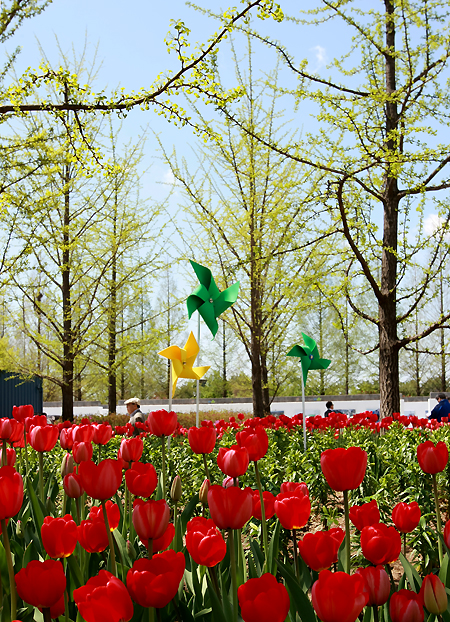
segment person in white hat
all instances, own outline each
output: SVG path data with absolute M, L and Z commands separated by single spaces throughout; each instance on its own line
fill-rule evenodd
M 140 409 L 140 399 L 136 397 L 132 397 L 124 402 L 127 408 L 127 411 L 130 417 L 129 423 L 134 426 L 134 436 L 138 436 L 141 430 L 136 427 L 136 423 L 138 422 L 144 423 L 145 419 L 143 414 Z

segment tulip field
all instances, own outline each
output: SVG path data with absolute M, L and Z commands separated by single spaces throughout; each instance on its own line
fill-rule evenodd
M 448 421 L 437 422 L 395 415 L 379 422 L 373 413 L 362 413 L 351 418 L 335 413 L 326 418 L 307 418 L 307 450 L 303 448 L 302 417 L 231 418 L 186 429 L 178 423 L 176 413 L 162 410 L 150 413 L 145 424 L 118 426 L 86 420 L 50 425 L 29 406 L 14 407 L 13 417 L 0 419 L 1 458 L 0 477 L 0 525 L 1 621 L 152 622 L 319 622 L 393 622 L 450 621 L 450 582 L 449 457 L 450 427 Z

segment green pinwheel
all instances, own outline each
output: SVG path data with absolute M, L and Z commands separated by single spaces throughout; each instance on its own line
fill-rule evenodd
M 214 338 L 218 330 L 217 318 L 237 300 L 240 284 L 241 283 L 237 282 L 221 292 L 220 292 L 209 269 L 191 260 L 189 260 L 200 282 L 200 284 L 187 299 L 187 306 L 189 319 L 196 310 L 197 310 L 205 322 Z
M 306 385 L 307 376 L 309 370 L 326 369 L 330 364 L 331 360 L 320 358 L 317 346 L 315 340 L 303 333 L 302 334 L 305 345 L 304 346 L 296 345 L 287 353 L 287 356 L 298 357 L 300 358 L 302 369 L 304 385 Z

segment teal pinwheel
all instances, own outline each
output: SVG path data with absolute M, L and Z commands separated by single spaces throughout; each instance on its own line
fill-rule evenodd
M 236 302 L 240 285 L 238 281 L 223 291 L 220 292 L 209 269 L 191 260 L 189 260 L 199 280 L 200 284 L 187 299 L 187 306 L 189 319 L 196 310 L 197 310 L 205 322 L 214 338 L 218 330 L 217 318 L 226 310 Z
M 309 370 L 325 369 L 330 365 L 331 361 L 327 359 L 320 358 L 317 346 L 315 340 L 303 333 L 302 334 L 305 345 L 304 346 L 296 345 L 287 353 L 287 356 L 298 357 L 300 358 L 302 369 L 304 386 L 306 384 L 307 376 Z

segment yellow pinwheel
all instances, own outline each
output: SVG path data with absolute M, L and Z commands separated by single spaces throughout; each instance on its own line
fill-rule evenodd
M 210 366 L 192 367 L 199 352 L 199 347 L 192 331 L 183 349 L 178 346 L 171 346 L 157 353 L 171 361 L 172 393 L 172 398 L 175 391 L 178 378 L 182 378 L 198 380 L 204 376 Z

